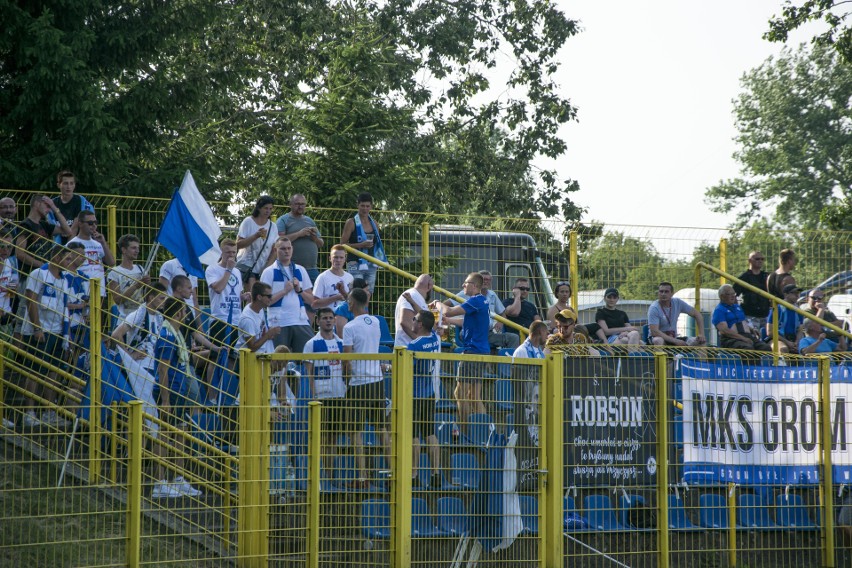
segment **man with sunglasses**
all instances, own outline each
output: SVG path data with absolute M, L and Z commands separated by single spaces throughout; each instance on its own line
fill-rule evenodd
M 809 292 L 808 296 L 807 305 L 801 309 L 806 312 L 827 322 L 842 328 L 843 324 L 832 311 L 828 309 L 824 301 L 825 297 L 824 293 L 820 288 L 815 288 Z M 836 343 L 840 341 L 840 335 L 832 330 L 825 330 L 826 337 L 830 340 Z
M 98 231 L 97 215 L 92 211 L 85 210 L 80 212 L 77 218 L 79 231 L 77 236 L 69 240 L 69 244 L 74 243 L 79 243 L 83 244 L 86 259 L 78 269 L 81 274 L 89 279 L 97 279 L 100 283 L 101 298 L 106 298 L 105 271 L 105 266 L 111 267 L 115 265 L 115 258 L 106 241 L 103 234 Z
M 534 321 L 540 321 L 541 318 L 534 304 L 528 300 L 530 289 L 530 283 L 528 279 L 524 278 L 517 278 L 512 290 L 514 296 L 510 299 L 504 300 L 505 310 L 503 314 L 508 320 L 521 326 L 527 330 Z M 514 328 L 508 327 L 505 332 L 519 335 L 518 331 Z

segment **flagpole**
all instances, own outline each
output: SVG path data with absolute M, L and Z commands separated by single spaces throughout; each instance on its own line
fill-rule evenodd
M 154 242 L 154 246 L 147 259 L 143 269 L 143 276 L 148 274 L 152 264 L 161 245 L 159 241 Z

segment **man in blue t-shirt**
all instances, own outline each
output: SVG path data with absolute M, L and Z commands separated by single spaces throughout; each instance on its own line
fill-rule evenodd
M 801 339 L 798 345 L 800 354 L 804 355 L 811 354 L 830 353 L 840 351 L 846 351 L 847 347 L 846 337 L 841 335 L 839 343 L 826 338 L 826 333 L 822 326 L 817 322 L 812 320 L 808 320 L 805 325 L 805 330 L 806 336 Z
M 461 332 L 459 336 L 463 346 L 463 354 L 490 355 L 488 337 L 490 318 L 488 301 L 481 293 L 483 278 L 479 273 L 470 273 L 463 283 L 463 291 L 467 296 L 467 300 L 460 305 L 448 306 L 435 301 L 430 304 L 431 309 L 440 311 L 444 317 L 464 316 Z M 459 424 L 463 425 L 467 423 L 469 415 L 475 413 L 486 413 L 482 398 L 482 364 L 463 361 L 459 366 L 455 396 L 458 404 Z
M 741 349 L 765 351 L 771 351 L 771 346 L 761 341 L 756 330 L 754 330 L 746 320 L 745 313 L 737 302 L 736 292 L 730 284 L 724 284 L 719 289 L 720 302 L 714 310 L 712 317 L 712 323 L 718 331 L 720 347 L 734 349 Z
M 434 432 L 434 419 L 436 407 L 435 398 L 435 381 L 440 381 L 440 361 L 429 359 L 415 359 L 413 393 L 414 402 L 413 413 L 413 456 L 412 483 L 416 488 L 419 484 L 418 468 L 420 461 L 421 439 L 425 440 L 431 460 L 432 472 L 431 487 L 440 487 L 442 483 L 440 469 L 440 448 Z M 407 346 L 408 350 L 418 352 L 439 353 L 441 348 L 441 340 L 433 330 L 435 322 L 433 314 L 428 310 L 420 310 L 413 318 L 415 337 Z

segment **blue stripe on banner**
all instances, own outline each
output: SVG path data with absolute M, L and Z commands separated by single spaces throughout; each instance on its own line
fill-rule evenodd
M 202 258 L 213 250 L 218 259 L 219 249 L 217 239 L 219 235 L 209 234 L 210 228 L 209 220 L 205 219 L 198 220 L 195 216 L 199 211 L 198 204 L 190 205 L 184 202 L 183 186 L 174 196 L 164 219 L 158 235 L 157 240 L 175 256 L 188 273 L 201 278 L 205 277 Z

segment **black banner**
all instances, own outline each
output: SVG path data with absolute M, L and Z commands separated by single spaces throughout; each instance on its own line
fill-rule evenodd
M 656 483 L 657 464 L 656 407 L 656 391 L 654 359 L 646 357 L 630 357 L 580 358 L 566 357 L 564 364 L 564 486 L 599 486 L 604 487 L 650 485 Z

